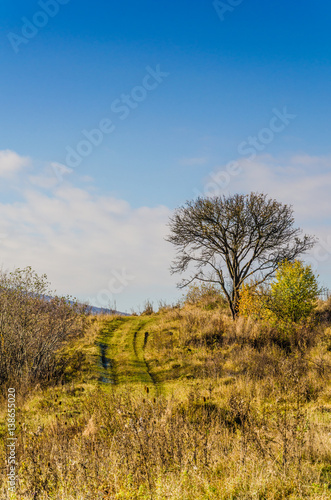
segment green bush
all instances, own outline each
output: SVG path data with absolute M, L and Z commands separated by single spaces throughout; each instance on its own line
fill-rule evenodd
M 271 283 L 270 296 L 268 307 L 276 316 L 279 319 L 288 322 L 298 323 L 300 320 L 304 320 L 308 318 L 316 307 L 318 296 L 321 290 L 318 285 L 317 278 L 314 274 L 310 266 L 306 266 L 300 261 L 296 261 L 292 262 L 284 261 L 277 270 L 275 280 Z
M 293 323 L 298 323 L 302 320 L 306 320 L 312 313 L 316 307 L 318 296 L 321 291 L 318 284 L 317 279 L 310 266 L 306 266 L 300 261 L 291 262 L 285 261 L 278 268 L 274 281 L 268 286 L 255 285 L 255 283 L 245 284 L 240 291 L 239 312 L 243 316 L 266 320 L 279 325 L 279 321 L 286 324 Z

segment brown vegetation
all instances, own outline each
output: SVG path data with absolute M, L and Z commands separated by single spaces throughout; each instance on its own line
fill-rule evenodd
M 29 268 L 22 270 L 17 270 L 12 273 L 1 272 L 0 277 L 0 383 L 3 387 L 14 383 L 19 385 L 22 393 L 23 385 L 27 389 L 31 389 L 31 384 L 42 383 L 52 380 L 52 384 L 60 377 L 64 369 L 64 360 L 59 358 L 56 354 L 65 341 L 72 337 L 82 333 L 83 319 L 83 308 L 75 303 L 69 303 L 68 298 L 47 296 L 48 286 L 45 276 L 39 276 Z
M 298 325 L 282 340 L 283 331 L 255 319 L 240 317 L 234 323 L 221 304 L 215 305 L 215 295 L 190 298 L 183 306 L 163 306 L 160 312 L 132 318 L 109 317 L 91 318 L 89 328 L 83 337 L 71 340 L 61 354 L 67 361 L 64 376 L 65 384 L 33 390 L 19 401 L 17 439 L 19 485 L 17 499 L 32 500 L 148 500 L 286 499 L 328 499 L 331 494 L 331 442 L 330 435 L 331 413 L 331 356 L 330 301 L 320 302 L 315 313 L 319 320 L 307 325 Z M 103 343 L 121 327 L 128 335 L 118 334 L 118 351 L 124 364 L 126 354 L 143 359 L 151 378 L 147 385 L 138 380 L 113 384 L 102 384 L 97 369 L 98 341 L 101 330 Z M 128 346 L 128 338 L 134 338 L 136 347 Z M 2 427 L 0 437 L 6 439 L 6 429 Z M 77 351 L 82 353 L 81 362 L 76 361 Z M 5 463 L 4 446 L 0 460 Z M 4 486 L 1 498 L 7 498 Z M 112 367 L 121 371 L 121 365 Z

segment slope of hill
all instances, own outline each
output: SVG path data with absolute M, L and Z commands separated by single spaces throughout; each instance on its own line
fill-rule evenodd
M 64 377 L 59 384 L 36 389 L 21 397 L 17 418 L 17 435 L 20 448 L 20 486 L 23 498 L 79 500 L 84 499 L 205 499 L 330 499 L 331 483 L 331 441 L 329 432 L 331 423 L 331 332 L 328 313 L 331 304 L 322 307 L 320 324 L 301 332 L 303 343 L 291 337 L 288 344 L 282 343 L 272 328 L 241 318 L 234 323 L 223 309 L 187 305 L 183 307 L 165 308 L 156 314 L 136 316 L 92 316 L 84 336 L 70 341 L 59 355 L 67 362 Z M 0 435 L 5 438 L 3 427 Z

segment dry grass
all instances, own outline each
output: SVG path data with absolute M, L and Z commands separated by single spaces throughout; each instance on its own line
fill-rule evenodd
M 64 385 L 36 391 L 28 399 L 20 402 L 18 431 L 19 487 L 17 499 L 31 500 L 144 499 L 163 500 L 270 499 L 326 499 L 331 497 L 331 388 L 330 379 L 331 357 L 330 327 L 323 307 L 323 323 L 308 332 L 313 341 L 301 343 L 292 338 L 288 346 L 280 342 L 275 329 L 241 318 L 235 323 L 221 310 L 189 305 L 179 308 L 165 307 L 157 314 L 123 320 L 104 318 L 92 322 L 86 336 L 67 346 L 67 356 L 81 350 L 85 356 L 80 368 L 68 372 Z M 99 384 L 95 360 L 98 353 L 96 345 L 101 328 L 103 341 L 109 342 L 109 355 L 118 357 L 128 370 L 133 369 L 130 383 Z M 143 383 L 134 360 L 140 361 L 139 370 L 148 370 L 155 386 Z M 115 365 L 122 377 L 125 369 Z M 3 486 L 1 498 L 7 497 Z M 6 459 L 2 450 L 1 462 Z

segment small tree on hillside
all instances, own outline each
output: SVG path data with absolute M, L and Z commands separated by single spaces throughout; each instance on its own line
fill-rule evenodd
M 317 305 L 317 300 L 318 296 L 321 291 L 316 278 L 310 266 L 305 266 L 302 262 L 298 261 L 292 262 L 284 261 L 280 266 L 276 273 L 275 280 L 271 283 L 271 287 L 269 308 L 279 319 L 296 323 L 297 322 L 308 317 Z
M 314 238 L 306 235 L 300 240 L 301 229 L 293 227 L 294 221 L 292 207 L 267 198 L 266 194 L 252 193 L 248 195 L 235 195 L 227 197 L 203 198 L 188 202 L 176 210 L 169 224 L 171 232 L 167 239 L 177 247 L 177 256 L 171 268 L 171 273 L 181 273 L 186 271 L 192 262 L 195 266 L 195 272 L 190 278 L 182 281 L 179 285 L 180 289 L 196 279 L 204 282 L 215 283 L 221 287 L 229 304 L 233 318 L 238 314 L 238 304 L 240 290 L 245 280 L 255 278 L 256 285 L 273 276 L 279 264 L 285 260 L 292 261 L 313 246 L 315 242 Z

